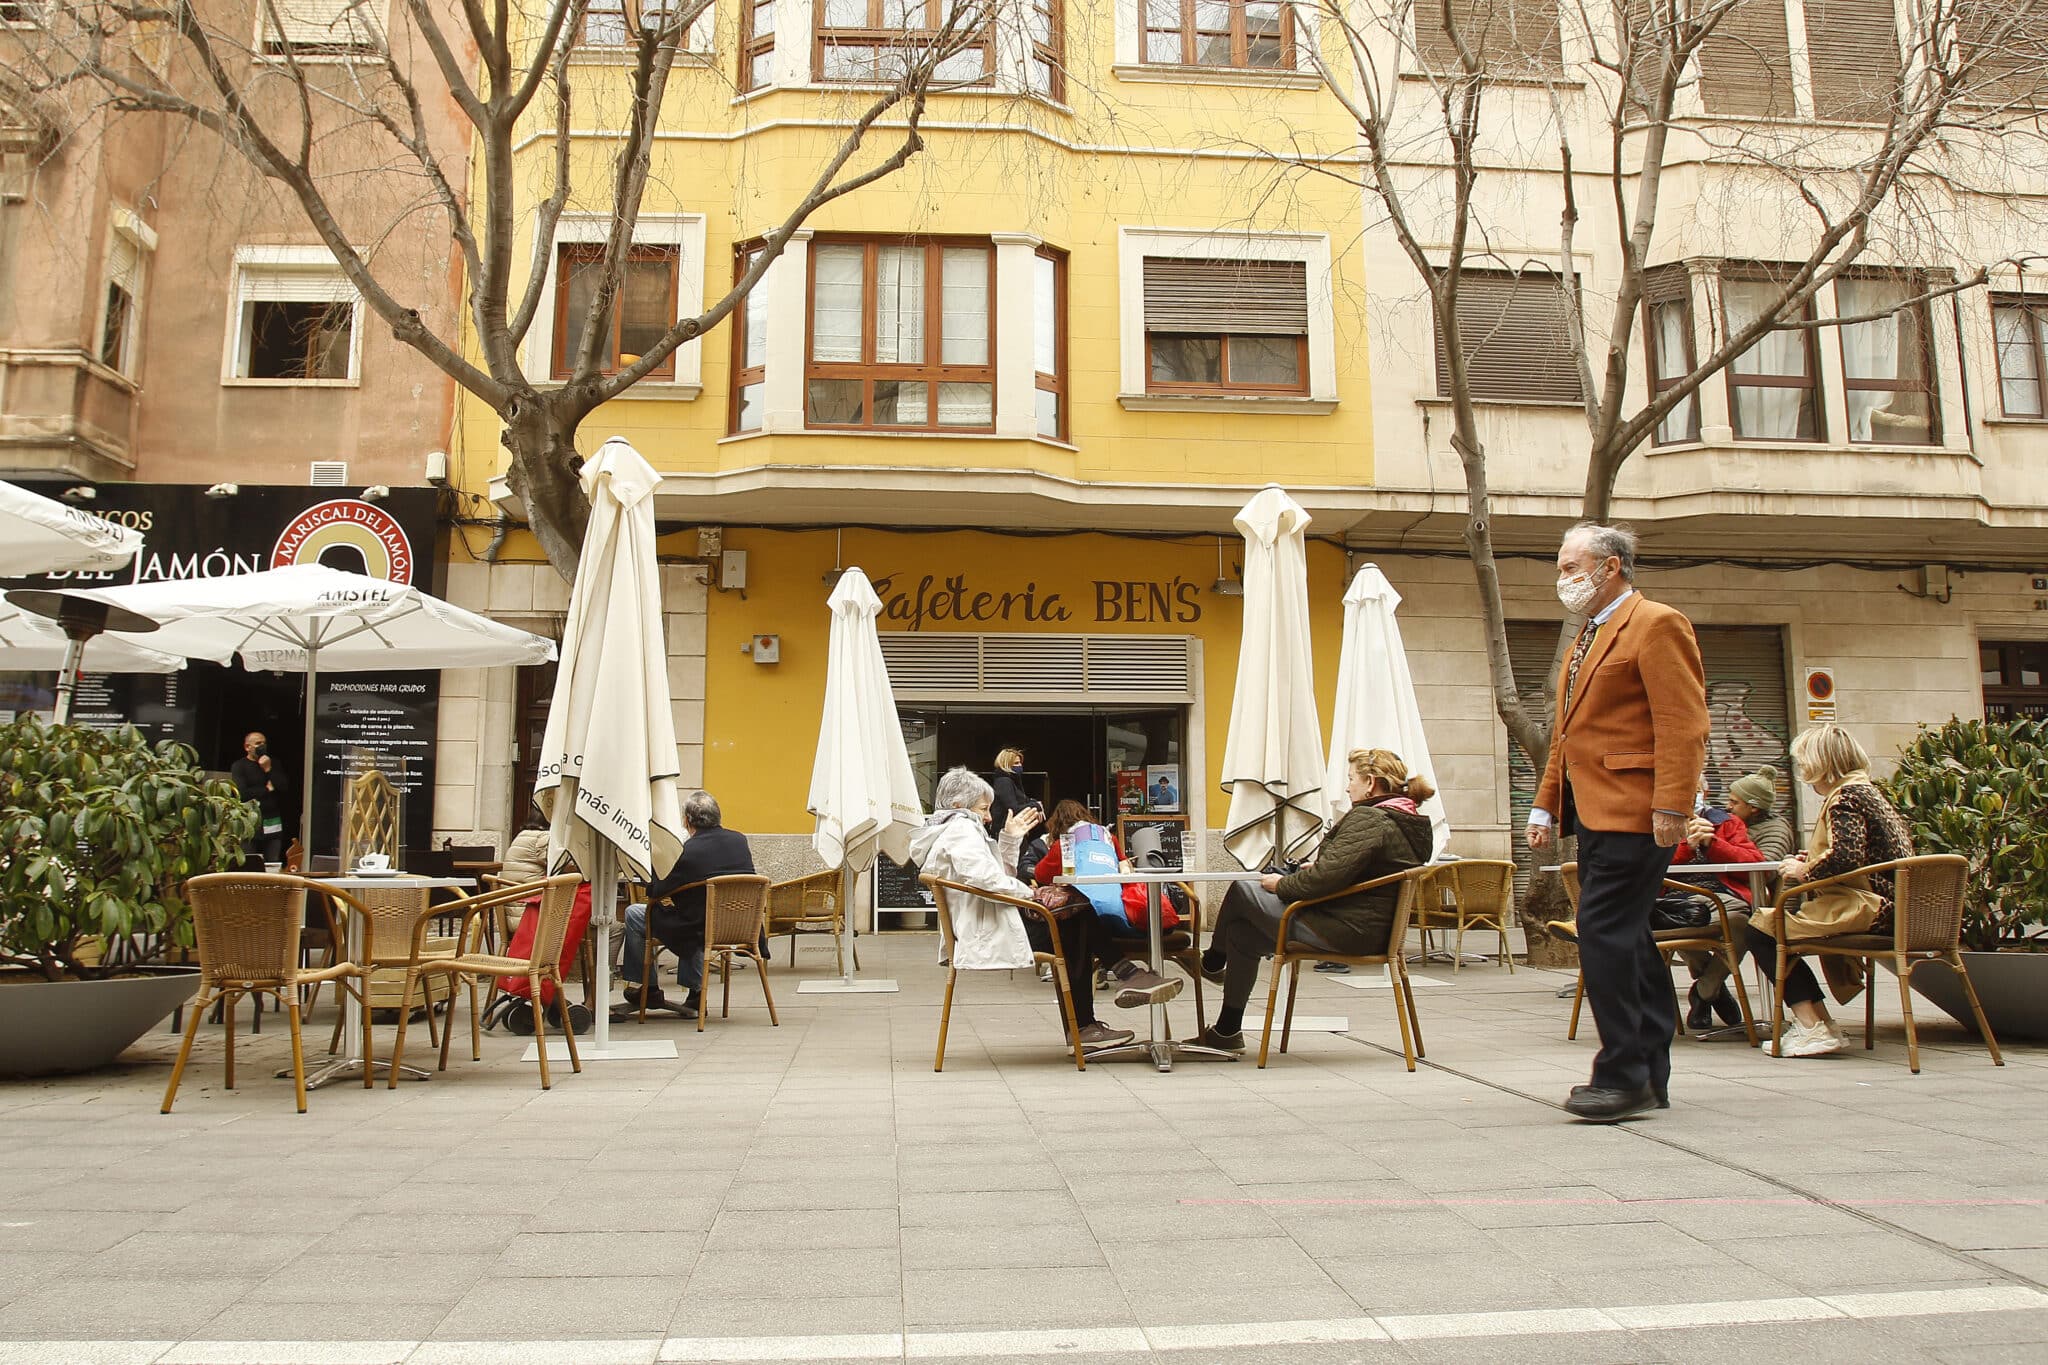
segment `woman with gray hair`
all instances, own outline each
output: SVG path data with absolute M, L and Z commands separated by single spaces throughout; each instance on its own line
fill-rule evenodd
M 1020 841 L 1043 820 L 1043 812 L 1030 805 L 1010 813 L 997 844 L 987 833 L 994 793 L 990 785 L 969 768 L 955 767 L 939 778 L 933 798 L 934 810 L 912 840 L 910 853 L 924 874 L 999 895 L 1031 900 L 1033 889 L 1007 871 L 1017 866 Z M 1051 935 L 1043 920 L 1026 916 L 1016 908 L 977 896 L 951 898 L 955 966 L 966 968 L 1031 968 L 1034 951 L 1051 952 Z M 1095 914 L 1086 909 L 1056 921 L 1081 1046 L 1102 1049 L 1130 1042 L 1134 1034 L 1102 1024 L 1095 1018 L 1092 988 L 1095 957 Z

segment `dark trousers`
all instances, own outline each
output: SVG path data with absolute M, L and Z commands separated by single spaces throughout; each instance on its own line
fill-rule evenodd
M 1669 1082 L 1671 1042 L 1677 1026 L 1670 969 L 1654 942 L 1649 915 L 1675 850 L 1658 846 L 1650 834 L 1597 831 L 1578 829 L 1579 906 L 1577 924 L 1585 991 L 1602 1043 L 1592 1068 L 1591 1083 L 1597 1087 L 1631 1090 L 1647 1086 L 1663 1090 Z
M 1806 960 L 1796 959 L 1787 974 L 1784 1000 L 1787 1005 L 1821 1002 L 1823 995 L 1821 988 Z M 1744 946 L 1775 989 L 1777 962 L 1775 939 L 1752 925 L 1747 928 Z
M 1077 1023 L 1083 1027 L 1095 1021 L 1092 993 L 1096 946 L 1095 914 L 1091 908 L 1085 908 L 1057 921 L 1063 959 Z M 1042 919 L 1032 915 L 1024 915 L 1024 924 L 1029 941 L 1036 952 L 1052 952 L 1051 935 Z
M 1210 952 L 1221 950 L 1224 955 L 1223 1003 L 1227 1007 L 1241 1010 L 1255 988 L 1262 960 L 1273 955 L 1286 902 L 1252 882 L 1232 882 L 1220 907 L 1210 942 Z M 1325 950 L 1331 947 L 1297 918 L 1290 932 L 1290 942 Z

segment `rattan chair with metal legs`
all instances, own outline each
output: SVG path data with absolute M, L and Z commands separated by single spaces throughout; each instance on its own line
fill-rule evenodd
M 391 1088 L 396 1088 L 414 992 L 438 974 L 449 977 L 451 1002 L 457 977 L 468 983 L 473 1061 L 481 1061 L 481 1028 L 476 985 L 479 978 L 524 977 L 529 983 L 542 1089 L 551 1089 L 543 985 L 553 983 L 559 1000 L 567 1004 L 561 963 L 581 875 L 570 873 L 480 894 L 436 907 L 440 912 L 463 917 L 455 956 L 422 958 L 418 952 L 427 928 L 425 920 L 416 930 L 415 953 L 408 974 L 390 1066 Z M 539 893 L 539 920 L 528 958 L 471 951 L 470 946 L 481 941 L 483 918 L 499 905 L 527 900 Z M 564 1031 L 573 1071 L 581 1073 L 580 1057 L 566 1007 L 563 1011 Z M 445 1071 L 453 1025 L 452 1016 L 441 1033 L 438 1069 Z
M 1284 909 L 1277 931 L 1268 1002 L 1258 1064 L 1263 1069 L 1267 1064 L 1281 975 L 1288 977 L 1287 1003 L 1282 1025 L 1280 1052 L 1287 1052 L 1301 965 L 1305 962 L 1334 961 L 1353 966 L 1385 967 L 1392 977 L 1394 1002 L 1407 1071 L 1414 1072 L 1416 1059 L 1425 1055 L 1411 981 L 1406 968 L 1405 940 L 1419 888 L 1430 883 L 1435 868 L 1425 865 L 1344 888 L 1317 899 L 1294 902 Z M 1333 900 L 1388 886 L 1399 886 L 1387 950 L 1375 955 L 1338 954 L 1326 948 L 1313 948 L 1289 938 L 1294 920 L 1299 911 Z
M 1960 980 L 1993 1064 L 2003 1066 L 2002 1055 L 1959 950 L 1968 868 L 1968 860 L 1958 855 L 1925 855 L 1871 865 L 1840 876 L 1786 887 L 1777 895 L 1774 922 L 1777 969 L 1773 993 L 1772 1056 L 1781 1056 L 1785 989 L 1792 959 L 1802 956 L 1853 958 L 1864 963 L 1865 1049 L 1874 1049 L 1877 963 L 1882 959 L 1891 961 L 1898 979 L 1911 1073 L 1920 1071 L 1919 1047 L 1912 1000 L 1911 973 L 1931 962 L 1943 962 Z M 1786 928 L 1798 901 L 1827 886 L 1858 881 L 1877 871 L 1891 871 L 1896 879 L 1892 931 L 1788 940 Z
M 844 973 L 845 961 L 839 949 L 844 925 L 844 908 L 841 904 L 842 873 L 829 869 L 770 885 L 765 930 L 769 938 L 785 934 L 790 939 L 788 964 L 795 970 L 798 935 L 831 935 L 835 952 L 835 970 Z M 849 935 L 854 969 L 859 970 L 857 935 Z
M 1036 918 L 1046 926 L 1051 951 L 1033 951 L 1033 966 L 1050 965 L 1069 1041 L 1078 1071 L 1087 1069 L 1070 987 L 1056 916 L 1034 900 L 1026 900 L 986 891 L 958 882 L 923 875 L 919 880 L 933 892 L 940 930 L 942 955 L 947 971 L 933 1071 L 942 1072 L 955 987 L 960 969 L 956 964 L 956 943 L 949 900 L 951 896 L 976 897 L 997 905 L 1014 907 L 1028 919 Z M 1093 914 L 1093 910 L 1085 908 L 1077 913 Z
M 715 967 L 722 973 L 720 1017 L 729 1017 L 733 957 L 742 956 L 753 960 L 773 1027 L 780 1025 L 759 945 L 763 935 L 771 882 L 766 876 L 733 873 L 678 887 L 673 895 L 701 888 L 705 898 L 700 997 L 697 1012 L 697 1030 L 703 1032 L 709 1008 L 702 991 L 708 988 Z M 651 905 L 640 984 L 639 1022 L 645 1022 L 657 955 L 661 947 L 653 932 Z
M 268 994 L 278 1001 L 288 1020 L 297 1111 L 307 1110 L 299 991 L 310 983 L 360 978 L 365 969 L 346 961 L 310 969 L 300 964 L 300 940 L 309 882 L 291 874 L 233 873 L 199 875 L 185 882 L 182 892 L 191 906 L 200 963 L 201 991 L 191 1007 L 160 1112 L 170 1113 L 206 1007 L 218 1001 L 225 1007 L 225 1087 L 235 1088 L 235 1004 L 243 995 Z M 369 1021 L 363 1016 L 364 1056 L 370 1056 Z

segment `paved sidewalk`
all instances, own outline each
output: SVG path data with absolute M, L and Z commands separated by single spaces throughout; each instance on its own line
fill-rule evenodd
M 1554 1104 L 1587 1072 L 1593 1028 L 1567 1043 L 1562 973 L 1430 967 L 1417 993 L 1429 1056 L 1405 1074 L 1388 993 L 1304 974 L 1302 1015 L 1346 1017 L 1348 1033 L 1304 1033 L 1271 1065 L 1063 1065 L 1050 992 L 1024 972 L 963 974 L 944 1074 L 930 1070 L 941 983 L 930 935 L 864 939 L 867 972 L 899 979 L 900 995 L 800 996 L 784 962 L 771 965 L 783 1026 L 769 1028 L 756 980 L 738 977 L 731 1020 L 620 1026 L 619 1035 L 674 1037 L 678 1061 L 593 1063 L 542 1094 L 523 1039 L 487 1035 L 484 1064 L 468 1063 L 461 1033 L 447 1074 L 391 1092 L 335 1085 L 293 1114 L 282 1024 L 238 1040 L 239 1092 L 220 1090 L 221 1030 L 205 1029 L 173 1116 L 156 1113 L 175 1039 L 153 1033 L 114 1070 L 79 1079 L 1 1084 L 0 1363 L 435 1362 L 1065 1358 L 1186 1362 L 1834 1359 L 2040 1361 L 2048 1350 L 2048 1048 L 2011 1044 L 2003 1070 L 1931 1005 L 1922 1009 L 1923 1074 L 1909 1075 L 1893 992 L 1879 999 L 1879 1047 L 1820 1060 L 1774 1060 L 1736 1043 L 1678 1042 L 1672 1110 L 1613 1129 L 1573 1125 Z M 800 975 L 824 975 L 830 952 L 812 945 Z

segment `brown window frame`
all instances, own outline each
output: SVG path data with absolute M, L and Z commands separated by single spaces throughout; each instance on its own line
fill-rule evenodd
M 1146 0 L 1139 0 L 1140 62 L 1146 64 L 1192 69 L 1290 72 L 1299 70 L 1296 30 L 1292 5 L 1283 3 L 1279 6 L 1282 61 L 1273 67 L 1249 65 L 1250 36 L 1246 22 L 1246 0 L 1227 0 L 1230 14 L 1231 62 L 1225 64 L 1211 64 L 1190 60 L 1202 35 L 1216 30 L 1197 30 L 1195 24 L 1196 0 L 1178 0 L 1180 53 L 1176 60 L 1152 56 L 1152 34 L 1172 31 L 1151 25 Z
M 764 34 L 756 31 L 755 20 L 758 9 L 772 8 L 776 0 L 738 0 L 740 7 L 740 29 L 738 47 L 738 64 L 735 77 L 737 91 L 745 93 L 774 84 L 771 78 L 758 84 L 753 80 L 753 69 L 756 58 L 774 53 L 777 33 L 772 29 Z
M 2048 325 L 2048 297 L 2005 294 L 1993 294 L 1990 300 L 1993 327 L 1992 334 L 1994 370 L 2000 390 L 2000 411 L 2003 417 L 2015 420 L 2048 421 L 2048 343 L 2044 343 L 2042 332 Z M 2026 318 L 2029 347 L 2033 360 L 2038 407 L 2032 412 L 2015 412 L 2006 405 L 2004 391 L 2005 373 L 2003 362 L 2005 348 L 1997 333 L 1997 316 L 2004 311 L 2018 312 Z
M 1048 88 L 1043 92 L 1032 89 L 1030 71 L 1026 73 L 1025 87 L 1028 92 L 1057 103 L 1065 103 L 1066 83 L 1064 67 L 1064 0 L 1030 0 L 1030 9 L 1046 17 L 1048 39 L 1042 43 L 1034 34 L 1031 38 L 1031 52 L 1026 61 L 1034 64 L 1043 62 L 1050 72 Z
M 1729 393 L 1728 414 L 1731 429 L 1737 441 L 1810 444 L 1821 444 L 1827 440 L 1827 417 L 1824 388 L 1819 381 L 1819 347 L 1814 328 L 1798 328 L 1802 332 L 1807 369 L 1803 377 L 1764 375 L 1742 375 L 1734 368 L 1735 356 L 1724 372 Z M 1739 387 L 1804 389 L 1812 392 L 1812 436 L 1749 436 L 1742 433 L 1735 391 Z M 1725 283 L 1747 283 L 1778 284 L 1767 271 L 1752 268 L 1747 270 L 1723 270 L 1721 279 Z M 1729 320 L 1725 287 L 1719 299 L 1723 336 L 1732 336 L 1734 329 Z M 1787 321 L 1806 323 L 1814 319 L 1813 302 L 1809 298 L 1802 311 Z M 1770 330 L 1787 330 L 1781 325 Z
M 1309 369 L 1308 338 L 1306 334 L 1296 335 L 1298 383 L 1293 385 L 1235 383 L 1230 377 L 1230 344 L 1233 334 L 1225 332 L 1154 331 L 1148 327 L 1145 334 L 1145 355 L 1146 393 L 1167 395 L 1306 395 L 1309 391 Z M 1159 381 L 1153 377 L 1153 340 L 1155 335 L 1217 339 L 1220 343 L 1219 366 L 1220 382 L 1211 383 Z M 1268 339 L 1276 334 L 1242 334 Z
M 732 335 L 732 346 L 728 400 L 728 434 L 740 434 L 761 431 L 763 426 L 740 427 L 741 395 L 744 388 L 765 382 L 766 363 L 750 367 L 746 362 L 748 318 L 755 294 L 766 281 L 765 275 L 748 294 L 742 297 L 731 314 L 729 325 Z M 738 283 L 749 267 L 750 258 L 761 249 L 761 243 L 757 239 L 734 246 L 734 285 Z
M 1653 401 L 1666 390 L 1682 384 L 1697 366 L 1696 320 L 1692 305 L 1690 274 L 1682 268 L 1674 271 L 1652 272 L 1646 283 L 1642 311 L 1647 370 Z M 1683 370 L 1678 376 L 1667 378 L 1661 375 L 1661 332 L 1656 323 L 1659 309 L 1675 305 L 1683 309 L 1685 321 L 1685 352 Z M 1660 446 L 1693 443 L 1701 438 L 1701 417 L 1700 390 L 1696 387 L 1690 397 L 1690 419 L 1686 435 L 1667 439 L 1662 432 L 1669 413 L 1652 428 L 1652 444 Z
M 1071 417 L 1068 377 L 1069 373 L 1067 303 L 1068 260 L 1065 252 L 1043 246 L 1034 253 L 1036 257 L 1050 261 L 1053 267 L 1055 372 L 1050 374 L 1036 369 L 1034 353 L 1034 390 L 1055 394 L 1058 403 L 1056 429 L 1050 436 L 1038 430 L 1035 405 L 1033 415 L 1033 432 L 1040 437 L 1065 442 L 1069 440 Z
M 603 243 L 561 242 L 557 244 L 554 310 L 555 316 L 550 375 L 556 380 L 571 378 L 573 371 L 572 349 L 581 336 L 569 336 L 568 302 L 569 267 L 572 261 L 602 261 L 607 246 Z M 637 243 L 628 248 L 622 264 L 621 283 L 626 265 L 656 260 L 666 261 L 670 268 L 666 315 L 669 327 L 674 325 L 679 294 L 681 262 L 681 249 L 670 245 Z M 622 316 L 615 297 L 610 319 L 609 365 L 600 367 L 597 373 L 607 375 L 617 373 Z M 672 381 L 675 374 L 675 350 L 643 378 L 648 381 Z M 576 329 L 580 335 L 581 319 L 576 320 Z
M 903 237 L 868 234 L 820 234 L 812 239 L 807 259 L 804 346 L 804 428 L 888 435 L 924 432 L 989 432 L 995 429 L 996 348 L 998 336 L 997 251 L 992 238 L 965 236 Z M 924 343 L 926 360 L 912 363 L 887 363 L 874 360 L 877 344 L 876 308 L 878 259 L 881 247 L 919 246 L 925 253 Z M 817 264 L 820 246 L 857 245 L 864 247 L 860 362 L 813 360 Z M 986 362 L 977 366 L 943 363 L 943 252 L 948 248 L 982 248 L 988 257 Z M 857 423 L 819 422 L 812 417 L 809 388 L 812 380 L 862 380 L 864 421 Z M 878 382 L 924 383 L 927 387 L 927 418 L 924 424 L 875 423 L 874 384 Z M 987 384 L 990 391 L 990 417 L 986 423 L 967 425 L 940 423 L 938 386 L 943 383 Z
M 891 27 L 884 23 L 885 0 L 866 0 L 869 23 L 864 26 L 838 28 L 826 26 L 826 0 L 813 0 L 813 79 L 820 84 L 885 84 L 886 78 L 870 75 L 850 77 L 827 76 L 825 66 L 826 49 L 836 46 L 887 48 L 909 42 L 930 42 L 937 37 L 938 29 Z M 961 45 L 957 52 L 980 50 L 983 61 L 983 73 L 970 81 L 949 80 L 943 83 L 948 88 L 992 83 L 995 76 L 995 56 L 992 29 L 984 28 L 974 42 Z M 926 5 L 937 8 L 947 0 L 925 0 Z
M 2045 682 L 2028 685 L 2021 680 L 2028 656 L 2044 649 L 2042 641 L 1979 639 L 1980 692 L 1987 719 L 2015 720 L 2039 718 L 2048 714 L 2048 659 L 2037 665 Z M 1999 682 L 1984 681 L 1983 655 L 1995 651 L 1999 661 Z
M 1850 393 L 1863 392 L 1921 393 L 1929 410 L 1926 440 L 1882 441 L 1874 437 L 1862 441 L 1849 434 L 1850 445 L 1910 445 L 1939 446 L 1942 436 L 1939 394 L 1934 371 L 1935 351 L 1932 314 L 1925 296 L 1931 286 L 1925 272 L 1892 270 L 1857 270 L 1842 277 L 1846 280 L 1893 282 L 1903 287 L 1909 299 L 1918 300 L 1901 307 L 1895 316 L 1916 311 L 1920 328 L 1922 373 L 1919 381 L 1852 378 L 1848 373 L 1846 327 L 1835 327 L 1838 355 L 1843 367 L 1845 416 Z

